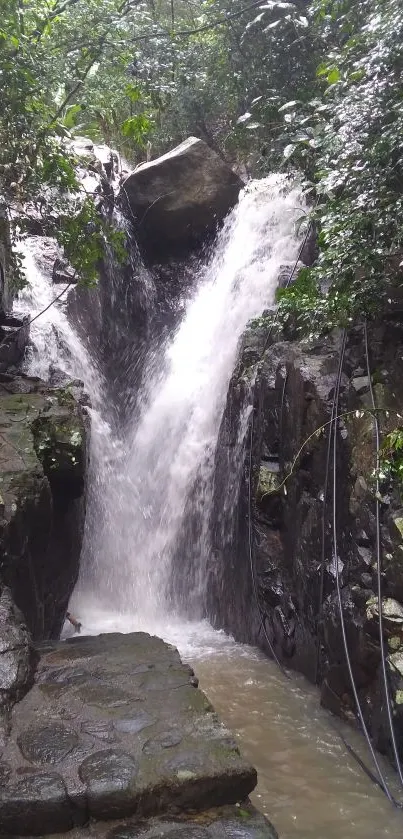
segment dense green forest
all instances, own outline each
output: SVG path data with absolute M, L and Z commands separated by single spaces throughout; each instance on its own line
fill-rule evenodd
M 402 276 L 403 244 L 403 11 L 400 0 L 300 0 L 294 2 L 209 0 L 2 0 L 0 28 L 0 198 L 7 213 L 55 186 L 54 202 L 63 201 L 63 191 L 75 189 L 74 157 L 68 143 L 79 134 L 116 147 L 133 165 L 162 153 L 191 134 L 200 137 L 243 174 L 260 177 L 274 170 L 298 174 L 311 206 L 310 220 L 318 234 L 319 255 L 314 268 L 302 271 L 295 285 L 281 295 L 280 308 L 285 318 L 292 316 L 301 330 L 314 332 L 353 320 L 359 312 L 371 314 Z M 58 235 L 82 277 L 93 280 L 95 263 L 106 232 L 90 197 L 64 213 L 64 228 Z

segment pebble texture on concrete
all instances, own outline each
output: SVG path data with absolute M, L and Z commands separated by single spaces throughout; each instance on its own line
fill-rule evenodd
M 113 634 L 49 644 L 42 648 L 34 687 L 13 710 L 11 732 L 0 756 L 0 834 L 5 835 L 41 835 L 64 832 L 85 825 L 91 820 L 113 820 L 135 816 L 137 827 L 127 834 L 127 839 L 138 834 L 138 819 L 165 814 L 176 814 L 243 802 L 256 784 L 256 772 L 241 756 L 229 731 L 221 724 L 204 694 L 199 690 L 192 670 L 181 663 L 178 652 L 161 640 L 142 633 L 128 635 Z M 199 836 L 181 827 L 180 836 L 187 839 L 209 839 L 211 832 L 207 829 Z M 164 836 L 159 826 L 156 832 L 144 837 Z M 223 828 L 215 836 L 232 836 Z M 119 831 L 115 836 L 106 839 L 120 839 Z

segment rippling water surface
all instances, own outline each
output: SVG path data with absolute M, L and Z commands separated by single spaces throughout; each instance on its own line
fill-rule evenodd
M 403 813 L 394 809 L 380 790 L 370 780 L 347 750 L 337 733 L 337 727 L 367 766 L 371 766 L 364 739 L 361 735 L 320 707 L 318 691 L 302 677 L 292 673 L 288 680 L 279 670 L 275 664 L 254 648 L 237 644 L 222 632 L 217 632 L 206 622 L 190 623 L 164 619 L 150 623 L 127 614 L 120 614 L 100 608 L 96 601 L 82 600 L 77 596 L 73 604 L 84 621 L 83 631 L 90 633 L 143 630 L 158 635 L 178 647 L 183 659 L 191 663 L 200 681 L 200 686 L 208 696 L 222 719 L 236 735 L 242 752 L 258 769 L 258 785 L 251 797 L 256 806 L 274 823 L 281 839 L 403 839 Z M 396 797 L 399 793 L 397 777 L 389 765 L 381 759 L 381 763 Z

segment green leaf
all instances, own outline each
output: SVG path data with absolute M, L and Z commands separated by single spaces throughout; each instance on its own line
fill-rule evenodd
M 150 129 L 151 125 L 151 122 L 149 118 L 143 114 L 139 114 L 125 120 L 122 125 L 122 132 L 125 137 L 135 140 L 138 144 L 142 145 L 146 135 Z
M 330 84 L 334 84 L 340 81 L 341 76 L 340 72 L 338 68 L 334 68 L 328 73 L 327 78 L 327 82 Z
M 76 117 L 81 113 L 82 109 L 82 104 L 76 104 L 71 106 L 67 110 L 63 120 L 63 123 L 66 128 L 73 128 L 76 124 Z
M 283 151 L 283 155 L 286 160 L 288 160 L 293 154 L 297 148 L 296 144 L 291 143 L 286 146 Z
M 140 101 L 142 97 L 141 95 L 141 91 L 139 87 L 130 83 L 125 86 L 125 94 L 132 102 L 136 102 Z

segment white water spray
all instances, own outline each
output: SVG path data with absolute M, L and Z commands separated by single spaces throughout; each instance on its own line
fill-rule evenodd
M 67 293 L 62 294 L 63 286 L 52 284 L 52 274 L 54 247 L 54 242 L 46 237 L 34 236 L 20 242 L 19 249 L 23 257 L 27 283 L 14 304 L 14 312 L 22 316 L 29 312 L 32 323 L 30 327 L 31 344 L 25 364 L 26 372 L 47 381 L 60 371 L 73 379 L 84 381 L 93 405 L 100 406 L 102 399 L 103 381 L 98 367 L 81 341 L 69 321 L 66 312 Z
M 206 491 L 197 494 L 204 522 L 209 520 L 213 462 L 219 428 L 240 338 L 249 320 L 273 302 L 280 267 L 295 260 L 299 248 L 294 227 L 301 195 L 282 178 L 271 177 L 248 186 L 220 233 L 213 257 L 195 280 L 196 287 L 181 324 L 160 358 L 150 357 L 150 370 L 154 371 L 143 395 L 139 421 L 121 442 L 112 440 L 105 427 L 98 440 L 98 451 L 93 451 L 96 461 L 96 483 L 91 490 L 81 576 L 73 606 L 86 613 L 96 598 L 99 608 L 119 613 L 137 626 L 152 627 L 172 613 L 169 588 L 173 560 L 190 493 L 196 482 L 204 485 Z M 194 562 L 203 563 L 209 544 L 206 529 L 200 544 L 189 546 Z M 175 566 L 180 566 L 181 557 L 175 557 Z M 201 604 L 203 594 L 201 590 L 197 595 Z
M 229 383 L 235 363 L 239 341 L 248 321 L 273 303 L 280 267 L 295 262 L 299 244 L 294 225 L 299 214 L 300 194 L 284 177 L 274 176 L 248 185 L 220 233 L 212 257 L 195 277 L 195 287 L 178 330 L 162 350 L 150 349 L 147 380 L 139 399 L 138 420 L 118 437 L 111 429 L 103 406 L 105 394 L 101 372 L 68 321 L 63 300 L 50 307 L 32 326 L 33 349 L 28 372 L 48 378 L 50 369 L 60 367 L 70 375 L 83 379 L 92 401 L 91 455 L 85 532 L 79 583 L 71 606 L 81 615 L 97 614 L 96 628 L 112 614 L 122 628 L 152 628 L 175 618 L 170 595 L 172 564 L 175 559 L 176 573 L 180 573 L 181 557 L 176 555 L 184 522 L 195 504 L 202 532 L 194 543 L 185 545 L 196 573 L 180 587 L 192 586 L 191 599 L 195 618 L 201 617 L 204 589 L 204 566 L 210 549 L 208 525 L 212 500 L 214 454 Z M 17 310 L 36 313 L 45 308 L 57 293 L 42 263 L 46 240 L 35 237 L 25 244 L 25 259 L 30 284 L 20 297 Z M 94 622 L 86 619 L 91 629 Z

